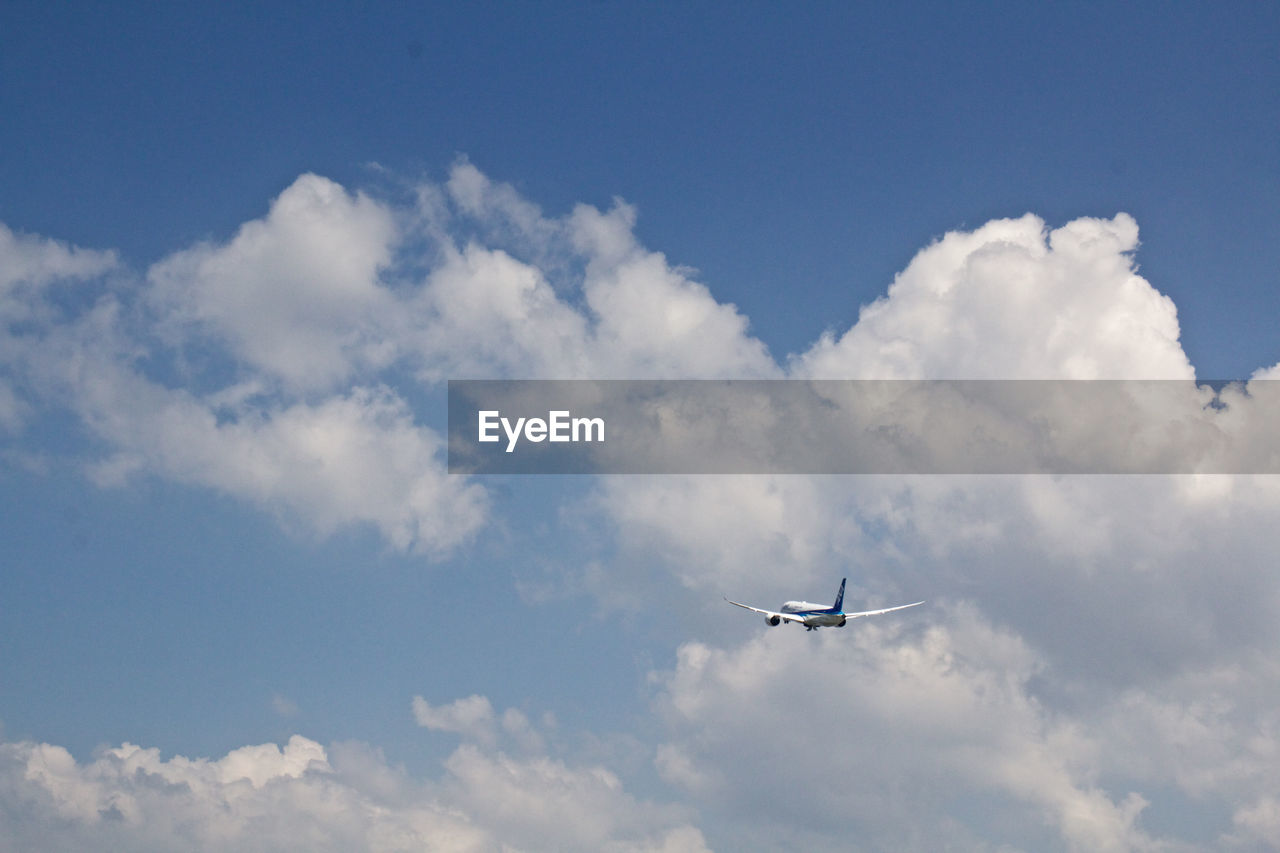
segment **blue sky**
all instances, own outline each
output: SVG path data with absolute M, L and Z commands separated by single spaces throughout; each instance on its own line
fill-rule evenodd
M 786 839 L 871 850 L 988 849 L 1263 849 L 1280 843 L 1273 649 L 1280 591 L 1269 569 L 1279 504 L 1270 478 L 462 478 L 443 473 L 443 379 L 505 377 L 907 376 L 1245 378 L 1278 364 L 1280 12 L 1268 4 L 905 4 L 621 4 L 43 4 L 12 2 L 0 9 L 0 681 L 0 845 L 87 849 L 106 836 L 120 849 L 292 849 L 298 824 L 322 828 L 306 849 L 445 849 L 772 849 Z M 766 627 L 720 601 L 825 600 L 846 574 L 858 604 L 930 599 L 930 607 L 819 636 Z M 837 756 L 836 782 L 798 769 Z
M 640 235 L 678 262 L 697 268 L 750 316 L 758 334 L 780 355 L 802 348 L 828 325 L 851 322 L 858 303 L 878 296 L 916 248 L 946 230 L 1032 210 L 1055 224 L 1080 215 L 1134 214 L 1143 229 L 1142 267 L 1193 317 L 1182 334 L 1202 375 L 1237 377 L 1280 355 L 1260 342 L 1275 304 L 1275 156 L 1275 11 L 1266 5 L 1067 4 L 1046 10 L 1019 4 L 909 5 L 895 11 L 849 5 L 596 4 L 442 4 L 428 10 L 390 4 L 372 11 L 337 3 L 271 10 L 170 4 L 119 9 L 8 3 L 4 52 L 3 208 L 6 222 L 85 245 L 116 247 L 141 264 L 194 240 L 228 235 L 298 174 L 309 169 L 345 183 L 369 181 L 368 164 L 438 177 L 460 153 L 496 178 L 512 182 L 551 213 L 620 196 L 640 208 Z M 771 300 L 783 282 L 815 310 L 779 312 Z

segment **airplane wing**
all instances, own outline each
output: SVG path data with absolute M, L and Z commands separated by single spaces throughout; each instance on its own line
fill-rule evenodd
M 795 614 L 782 613 L 759 608 L 733 601 L 725 598 L 727 602 L 733 605 L 759 613 L 771 618 L 777 617 L 785 621 L 804 623 L 804 618 Z
M 844 613 L 845 619 L 850 619 L 864 616 L 877 615 L 917 606 L 924 603 L 924 601 L 917 601 L 919 602 L 881 609 L 850 613 Z

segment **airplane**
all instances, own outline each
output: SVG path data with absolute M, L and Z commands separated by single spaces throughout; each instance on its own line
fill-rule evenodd
M 770 611 L 726 599 L 728 603 L 765 615 L 767 623 L 771 626 L 777 626 L 784 621 L 802 623 L 809 632 L 821 627 L 843 627 L 848 620 L 865 616 L 877 615 L 916 606 L 924 603 L 924 601 L 876 610 L 848 613 L 842 610 L 843 597 L 847 579 L 842 579 L 834 604 L 830 607 L 803 601 L 788 601 L 781 606 L 780 611 Z

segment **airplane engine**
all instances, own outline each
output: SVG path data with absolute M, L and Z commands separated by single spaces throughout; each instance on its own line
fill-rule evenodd
M 771 616 L 766 616 L 766 622 L 771 626 L 778 626 L 781 622 L 781 618 L 776 615 Z
M 847 621 L 846 618 L 842 617 L 838 623 L 838 627 L 843 627 L 845 626 Z

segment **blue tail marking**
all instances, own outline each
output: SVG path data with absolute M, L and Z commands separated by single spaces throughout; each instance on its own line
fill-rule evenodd
M 833 605 L 832 610 L 837 612 L 841 611 L 847 578 L 842 580 L 835 602 Z

